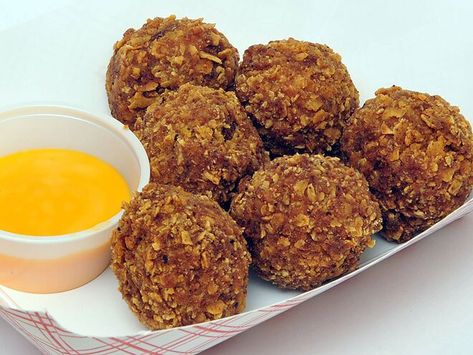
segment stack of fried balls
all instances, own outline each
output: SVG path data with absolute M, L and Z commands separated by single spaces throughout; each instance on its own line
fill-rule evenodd
M 309 290 L 355 269 L 364 250 L 374 246 L 373 233 L 380 232 L 389 241 L 406 242 L 435 223 L 463 204 L 473 187 L 473 136 L 470 124 L 457 109 L 440 97 L 393 87 L 380 90 L 359 109 L 359 95 L 339 54 L 325 45 L 290 39 L 252 46 L 245 51 L 240 65 L 237 49 L 212 25 L 202 21 L 172 17 L 150 19 L 138 30 L 129 29 L 115 45 L 106 76 L 106 89 L 112 115 L 135 132 L 142 142 L 150 159 L 152 181 L 125 206 L 125 212 L 112 237 L 112 265 L 123 297 L 141 322 L 151 329 L 162 329 L 202 322 L 237 314 L 245 309 L 249 266 L 261 277 L 282 288 Z

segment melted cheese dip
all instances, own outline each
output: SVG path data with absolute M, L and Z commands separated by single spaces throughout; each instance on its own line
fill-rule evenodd
M 130 190 L 125 180 L 118 171 L 109 164 L 91 155 L 79 151 L 51 148 L 53 149 L 36 149 L 18 152 L 0 158 L 0 230 L 32 236 L 46 236 L 61 235 L 85 230 L 107 220 L 120 211 L 122 202 L 130 200 Z

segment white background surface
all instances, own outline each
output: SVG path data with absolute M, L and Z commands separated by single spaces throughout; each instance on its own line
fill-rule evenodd
M 397 84 L 409 89 L 439 94 L 461 108 L 465 117 L 473 117 L 473 2 L 347 1 L 200 1 L 196 2 L 176 1 L 42 1 L 17 1 L 0 1 L 0 107 L 29 103 L 64 103 L 96 112 L 108 112 L 104 87 L 104 74 L 113 44 L 128 27 L 139 27 L 147 17 L 165 16 L 175 12 L 178 16 L 201 17 L 214 23 L 242 53 L 249 45 L 292 36 L 296 38 L 328 44 L 341 54 L 364 101 L 379 87 Z M 473 215 L 469 215 L 358 276 L 299 306 L 210 350 L 206 354 L 239 354 L 243 353 L 284 354 L 473 354 Z M 0 354 L 36 354 L 37 350 L 0 319 Z

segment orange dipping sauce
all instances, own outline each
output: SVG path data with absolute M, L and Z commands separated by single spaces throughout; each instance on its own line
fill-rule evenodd
M 92 227 L 111 218 L 120 211 L 122 202 L 130 199 L 130 190 L 123 176 L 111 165 L 93 156 L 83 152 L 65 149 L 47 148 L 49 149 L 34 149 L 14 153 L 0 158 L 0 230 L 32 236 L 50 236 L 67 234 L 81 231 Z

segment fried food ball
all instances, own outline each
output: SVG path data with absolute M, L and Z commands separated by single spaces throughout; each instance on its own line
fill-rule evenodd
M 253 260 L 253 267 L 262 278 L 271 281 L 279 287 L 304 290 L 309 290 L 328 280 L 335 278 L 356 268 L 360 256 L 366 247 L 373 247 L 375 243 L 371 236 L 381 229 L 381 214 L 378 204 L 370 193 L 367 182 L 359 172 L 342 164 L 338 158 L 304 154 L 277 158 L 255 173 L 252 178 L 243 182 L 240 187 L 240 193 L 233 199 L 230 212 L 239 225 L 244 227 L 244 234 L 247 239 Z
M 185 84 L 175 91 L 169 92 L 163 95 L 163 102 L 156 103 L 149 107 L 143 121 L 140 136 L 150 159 L 152 180 L 160 183 L 178 185 L 191 192 L 202 193 L 224 205 L 229 201 L 241 178 L 254 172 L 268 158 L 259 135 L 244 111 L 234 93 L 190 84 Z
M 161 329 L 192 324 L 221 318 L 239 313 L 245 309 L 250 257 L 241 230 L 232 218 L 213 201 L 206 197 L 185 192 L 183 188 L 150 183 L 125 206 L 125 212 L 112 236 L 112 268 L 119 282 L 119 289 L 130 308 L 142 323 L 151 329 Z
M 274 156 L 299 152 L 324 152 L 333 150 L 341 135 L 345 122 L 359 105 L 359 95 L 340 56 L 326 45 L 300 41 L 291 38 L 287 40 L 273 41 L 266 45 L 254 45 L 246 50 L 236 80 L 236 94 L 252 118 L 264 140 L 267 148 Z
M 343 135 L 341 147 L 350 164 L 364 174 L 369 183 L 371 190 L 378 199 L 382 208 L 384 224 L 383 234 L 389 240 L 403 243 L 435 223 L 463 204 L 470 192 L 473 185 L 473 136 L 470 125 L 460 113 L 458 108 L 452 106 L 441 97 L 405 90 L 394 86 L 387 89 L 381 89 L 376 92 L 376 97 L 367 101 L 352 117 Z
M 213 24 L 204 23 L 201 19 L 194 20 L 185 18 L 177 20 L 175 16 L 171 17 L 150 19 L 139 30 L 129 29 L 124 33 L 123 38 L 114 45 L 114 52 L 109 64 L 106 76 L 106 89 L 111 112 L 114 117 L 133 128 L 136 117 L 144 112 L 149 105 L 163 92 L 167 90 L 175 90 L 181 85 L 188 82 L 198 85 L 227 89 L 233 85 L 239 59 L 238 51 L 229 42 L 226 37 L 215 28 Z

